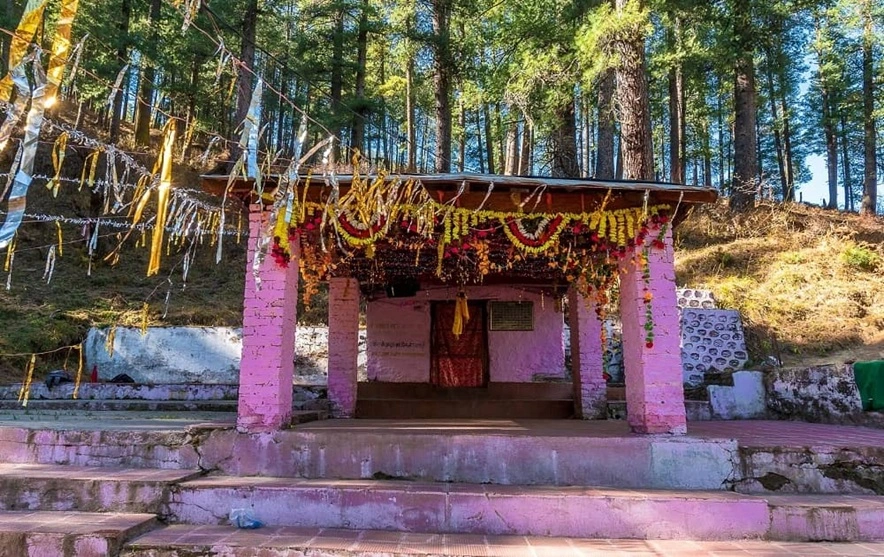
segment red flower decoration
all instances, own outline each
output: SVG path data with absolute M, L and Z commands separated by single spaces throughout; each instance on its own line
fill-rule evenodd
M 651 349 L 653 348 L 654 344 L 653 342 L 647 342 L 646 344 L 646 348 Z

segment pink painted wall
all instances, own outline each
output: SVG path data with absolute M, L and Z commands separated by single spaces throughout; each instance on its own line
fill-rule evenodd
M 380 298 L 367 304 L 367 373 L 370 380 L 397 382 L 428 382 L 430 369 L 430 302 L 437 300 L 453 301 L 457 290 L 445 287 L 420 292 L 413 298 L 392 299 Z M 534 331 L 488 331 L 490 381 L 495 382 L 519 382 L 532 381 L 535 374 L 540 374 L 564 377 L 563 315 L 555 311 L 554 301 L 548 297 L 542 300 L 540 294 L 524 291 L 516 287 L 487 287 L 480 286 L 466 288 L 467 298 L 472 301 L 534 301 Z

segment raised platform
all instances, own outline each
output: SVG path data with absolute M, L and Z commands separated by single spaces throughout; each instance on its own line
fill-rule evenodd
M 884 540 L 884 498 L 874 494 L 883 462 L 884 430 L 784 422 L 710 422 L 692 425 L 686 437 L 631 435 L 622 421 L 586 422 L 571 420 L 331 420 L 297 426 L 285 431 L 259 434 L 237 433 L 229 419 L 213 422 L 153 420 L 139 412 L 139 419 L 104 421 L 86 413 L 52 422 L 45 414 L 39 422 L 0 421 L 0 492 L 0 516 L 14 508 L 61 517 L 68 508 L 97 513 L 96 524 L 104 524 L 105 517 L 135 513 L 144 519 L 137 528 L 93 541 L 108 550 L 104 553 L 73 552 L 81 522 L 73 521 L 71 530 L 53 534 L 52 543 L 66 544 L 60 551 L 17 555 L 115 555 L 120 546 L 127 557 L 167 557 L 187 555 L 219 555 L 239 557 L 279 557 L 290 554 L 358 556 L 581 555 L 578 548 L 599 546 L 585 538 L 649 540 L 611 547 L 634 547 L 649 553 L 659 540 L 693 540 L 695 552 L 703 554 L 708 540 L 781 542 L 831 540 L 871 544 L 867 546 L 833 546 L 829 554 L 857 550 L 870 555 L 872 544 Z M 267 526 L 252 533 L 229 528 L 228 513 L 238 508 L 247 509 Z M 47 519 L 24 524 L 10 544 L 40 539 Z M 120 545 L 125 540 L 156 526 L 154 515 L 171 526 Z M 847 473 L 851 461 L 866 477 L 861 481 Z M 687 547 L 680 541 L 670 546 L 673 554 Z M 754 545 L 759 552 L 786 546 Z M 761 478 L 746 475 L 767 470 Z M 732 544 L 722 551 L 743 550 Z M 789 464 L 801 454 L 801 465 Z M 787 478 L 774 486 L 773 477 Z

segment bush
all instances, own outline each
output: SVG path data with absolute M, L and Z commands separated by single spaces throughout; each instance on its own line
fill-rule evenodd
M 855 244 L 850 244 L 845 248 L 841 254 L 841 261 L 848 267 L 867 272 L 876 272 L 882 265 L 882 258 L 878 253 L 868 247 Z

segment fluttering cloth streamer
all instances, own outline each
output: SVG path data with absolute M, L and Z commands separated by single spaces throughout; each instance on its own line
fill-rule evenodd
M 46 107 L 52 107 L 56 102 L 58 89 L 62 81 L 65 67 L 71 47 L 70 37 L 72 25 L 78 8 L 78 0 L 63 0 L 54 38 L 47 73 L 46 99 L 45 103 Z
M 35 87 L 31 95 L 32 103 L 26 119 L 25 132 L 22 148 L 22 154 L 20 166 L 16 173 L 9 199 L 7 217 L 0 230 L 0 249 L 6 247 L 12 240 L 22 220 L 26 204 L 26 194 L 31 183 L 34 163 L 44 112 L 44 107 L 46 76 L 38 58 L 33 59 L 33 74 Z M 16 83 L 20 95 L 24 95 L 20 80 L 17 76 Z M 26 76 L 24 88 L 27 89 Z
M 9 59 L 7 67 L 13 70 L 23 62 L 29 46 L 41 22 L 46 4 L 46 0 L 28 0 L 23 15 L 11 41 Z M 11 72 L 0 80 L 0 99 L 5 100 L 9 99 L 14 83 Z
M 161 156 L 160 173 L 160 183 L 158 189 L 157 214 L 152 239 L 150 258 L 147 276 L 152 276 L 159 272 L 163 243 L 164 232 L 168 210 L 168 206 L 171 187 L 171 174 L 173 155 L 173 150 L 176 133 L 176 121 L 172 118 L 167 124 Z
M 258 139 L 261 117 L 261 103 L 263 88 L 263 81 L 259 78 L 252 96 L 246 117 L 243 122 L 243 128 L 240 143 L 245 159 L 245 168 L 246 176 L 258 179 L 258 166 L 257 161 Z
M 9 141 L 15 128 L 20 120 L 28 101 L 30 97 L 30 91 L 25 66 L 28 60 L 24 60 L 12 69 L 11 76 L 18 92 L 15 100 L 13 104 L 9 105 L 6 117 L 2 125 L 0 125 L 0 151 L 4 150 Z

